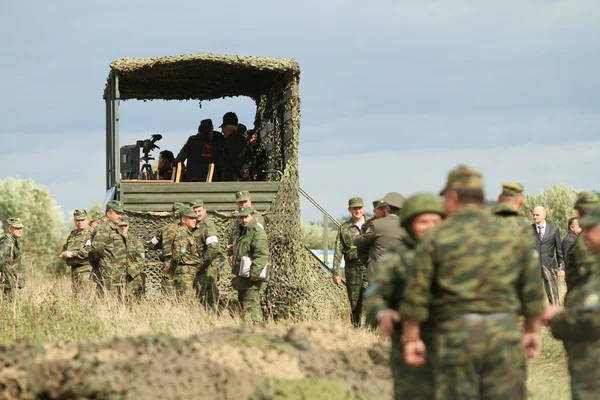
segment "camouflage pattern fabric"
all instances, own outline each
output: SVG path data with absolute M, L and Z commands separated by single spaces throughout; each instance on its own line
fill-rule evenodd
M 567 286 L 567 293 L 565 297 L 565 305 L 566 303 L 566 297 L 569 296 L 569 292 L 572 286 L 577 285 L 578 282 L 583 279 L 585 280 L 591 272 L 596 263 L 600 262 L 600 256 L 599 256 L 587 249 L 584 240 L 579 236 L 568 254 L 565 254 L 567 267 L 565 273 L 565 279 Z
M 4 295 L 10 297 L 14 289 L 24 287 L 24 272 L 21 263 L 21 253 L 18 239 L 10 233 L 5 233 L 0 239 L 0 281 L 2 284 Z
M 205 216 L 203 220 L 198 222 L 196 228 L 192 233 L 196 240 L 199 251 L 200 258 L 199 271 L 195 284 L 198 289 L 198 295 L 201 302 L 212 307 L 218 303 L 218 291 L 217 287 L 218 271 L 222 269 L 224 264 L 224 256 L 218 238 L 218 233 L 215 225 L 213 221 L 209 216 Z
M 193 296 L 192 291 L 194 287 L 197 272 L 201 262 L 198 250 L 198 246 L 192 232 L 186 226 L 179 226 L 177 233 L 173 241 L 172 248 L 171 267 L 173 278 L 173 284 L 177 295 L 182 296 Z
M 368 265 L 369 258 L 369 254 L 370 246 L 365 245 L 357 248 L 358 257 L 364 265 Z M 366 233 L 368 229 L 373 227 L 373 223 L 377 217 L 373 216 L 366 220 L 360 230 L 360 236 Z
M 155 249 L 161 249 L 159 259 L 162 263 L 163 268 L 171 265 L 171 259 L 173 251 L 172 245 L 181 225 L 178 221 L 173 221 L 160 228 L 157 233 L 153 238 L 151 242 Z M 163 291 L 173 290 L 173 286 L 172 277 L 162 273 L 162 267 L 159 274 L 149 274 L 149 280 L 146 289 L 155 292 L 158 290 L 152 290 L 153 286 L 159 286 L 156 278 L 154 275 L 160 276 L 160 286 Z M 152 294 L 156 297 L 156 293 Z
M 127 252 L 126 239 L 118 230 L 116 225 L 109 221 L 105 223 L 101 223 L 94 232 L 92 237 L 90 254 L 93 259 L 97 260 L 98 270 L 94 274 L 100 289 L 106 293 L 110 293 L 118 296 L 122 294 L 126 283 L 127 269 Z
M 127 250 L 127 292 L 137 297 L 143 296 L 145 289 L 145 269 L 146 265 L 145 254 L 145 250 L 142 242 L 129 233 L 126 240 Z
M 600 263 L 593 265 L 593 272 L 582 277 L 571 285 L 565 298 L 564 309 L 556 314 L 552 319 L 550 326 L 554 337 L 564 342 L 564 346 L 567 353 L 568 367 L 571 378 L 572 399 L 597 399 L 600 395 L 600 370 L 597 365 L 600 354 L 600 278 L 597 273 L 600 269 Z
M 92 269 L 89 255 L 91 248 L 91 241 L 93 229 L 89 227 L 81 231 L 75 229 L 71 231 L 62 249 L 63 252 L 68 251 L 72 252 L 73 257 L 66 260 L 66 264 L 72 268 L 70 272 L 71 276 L 72 289 L 75 294 L 91 292 L 93 289 L 93 283 L 91 279 Z
M 267 236 L 263 226 L 256 219 L 252 219 L 236 240 L 233 249 L 233 254 L 232 273 L 234 277 L 232 281 L 233 288 L 238 291 L 238 300 L 242 308 L 243 313 L 243 317 L 247 322 L 256 323 L 262 322 L 263 318 L 262 310 L 260 302 L 260 293 L 266 285 L 266 282 L 256 281 L 250 281 L 250 279 L 239 276 L 240 267 L 242 262 L 242 257 L 249 257 L 252 261 L 250 272 L 251 277 L 258 278 L 263 270 L 269 262 L 269 245 Z
M 234 222 L 234 226 L 232 229 L 228 242 L 228 244 L 232 245 L 236 240 L 239 236 L 243 229 L 236 217 L 236 219 Z M 254 215 L 254 219 L 265 228 L 265 221 L 263 216 L 260 212 L 256 211 L 255 211 Z
M 224 141 L 224 155 L 221 181 L 239 181 L 241 176 L 242 170 L 248 149 L 248 143 L 245 137 L 240 133 L 234 130 Z
M 421 323 L 431 318 L 436 324 L 434 339 L 436 374 L 436 398 L 445 399 L 490 398 L 525 398 L 525 372 L 524 355 L 519 341 L 521 335 L 517 325 L 517 317 L 520 312 L 525 316 L 540 316 L 544 309 L 544 295 L 539 268 L 539 256 L 529 243 L 523 241 L 521 235 L 515 235 L 514 226 L 481 207 L 468 204 L 426 234 L 415 250 L 413 275 L 409 277 L 400 311 L 403 318 Z

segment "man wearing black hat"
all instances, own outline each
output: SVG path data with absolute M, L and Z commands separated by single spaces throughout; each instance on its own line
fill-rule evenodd
M 248 143 L 246 139 L 238 130 L 238 116 L 233 112 L 227 112 L 223 117 L 223 121 L 220 127 L 224 138 L 223 159 L 223 163 L 221 181 L 239 181 L 244 163 L 248 147 Z
M 189 137 L 172 164 L 174 166 L 188 159 L 185 180 L 193 182 L 205 182 L 207 177 L 209 164 L 214 163 L 217 171 L 221 166 L 220 154 L 222 154 L 219 141 L 214 138 L 212 119 L 206 119 L 201 121 L 197 134 Z

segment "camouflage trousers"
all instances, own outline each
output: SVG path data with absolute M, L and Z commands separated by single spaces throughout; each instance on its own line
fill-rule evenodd
M 24 287 L 24 276 L 22 272 L 18 271 L 3 271 L 1 275 L 1 283 L 3 291 L 3 294 L 6 299 L 12 299 L 12 296 L 15 289 L 20 289 Z
M 554 304 L 558 305 L 560 303 L 558 287 L 558 283 L 557 268 L 549 268 L 542 265 L 542 273 L 544 284 L 545 290 L 550 304 Z
M 217 268 L 211 265 L 205 270 L 196 275 L 194 284 L 197 291 L 197 295 L 200 301 L 204 306 L 213 308 L 217 306 L 219 301 L 219 292 L 217 286 Z
M 525 353 L 520 343 L 521 335 L 516 315 L 504 314 L 467 314 L 448 321 L 438 323 L 434 335 L 434 363 L 436 400 L 482 399 L 527 399 Z
M 177 296 L 182 297 L 194 297 L 195 286 L 197 271 L 197 266 L 187 265 L 178 265 L 175 269 L 172 274 L 172 279 L 173 287 Z
M 357 327 L 361 325 L 361 321 L 365 291 L 368 285 L 366 278 L 367 268 L 361 264 L 346 263 L 345 268 L 345 275 L 346 287 L 351 310 L 351 321 L 354 326 Z
M 598 360 L 600 356 L 600 340 L 595 341 L 565 341 L 564 344 L 568 359 L 568 368 L 571 379 L 571 392 L 573 400 L 591 400 L 600 398 L 600 368 L 598 368 Z
M 250 289 L 238 290 L 238 300 L 242 309 L 242 317 L 246 323 L 257 324 L 263 322 L 263 314 L 260 300 L 261 298 L 262 285 L 259 282 L 256 286 Z
M 432 362 L 428 356 L 427 365 L 420 367 L 409 366 L 405 361 L 401 335 L 397 334 L 392 337 L 392 350 L 390 359 L 391 367 L 394 383 L 394 400 L 401 400 L 409 399 L 422 400 L 431 400 L 435 399 L 434 380 Z M 423 337 L 426 346 L 429 354 L 431 354 L 432 348 L 432 344 L 431 337 L 427 338 Z
M 92 268 L 91 265 L 82 265 L 78 266 L 71 266 L 71 282 L 72 290 L 73 294 L 89 294 L 93 293 L 94 283 L 91 276 L 92 272 Z

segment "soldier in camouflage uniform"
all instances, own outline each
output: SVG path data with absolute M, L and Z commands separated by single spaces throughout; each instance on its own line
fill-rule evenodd
M 384 199 L 379 199 L 374 201 L 373 202 L 373 209 L 374 215 L 366 220 L 361 229 L 360 235 L 364 235 L 373 225 L 373 221 L 386 217 L 389 213 L 389 209 L 387 204 Z M 362 262 L 368 266 L 370 245 L 364 245 L 359 247 L 358 248 L 358 255 Z
M 91 249 L 92 228 L 89 227 L 88 215 L 86 210 L 74 210 L 74 223 L 76 227 L 69 235 L 63 247 L 59 258 L 66 261 L 67 266 L 71 267 L 71 276 L 72 290 L 74 294 L 91 293 L 93 287 L 93 283 L 91 279 L 92 269 L 89 257 L 89 253 Z
M 14 289 L 21 289 L 24 285 L 24 272 L 21 263 L 21 253 L 19 243 L 19 239 L 22 235 L 24 225 L 20 218 L 16 217 L 7 219 L 8 231 L 0 237 L 0 280 L 3 290 L 3 294 L 6 298 L 11 299 Z
M 233 249 L 233 245 L 235 241 L 240 234 L 244 229 L 237 219 L 236 219 L 229 238 L 226 248 L 228 253 L 231 257 Z M 244 207 L 252 207 L 252 199 L 250 195 L 249 191 L 240 191 L 235 193 L 236 202 L 237 208 Z M 264 227 L 265 223 L 264 218 L 261 213 L 255 210 L 254 218 Z M 230 256 L 230 258 L 230 264 L 232 261 Z
M 368 284 L 366 279 L 367 267 L 359 256 L 357 247 L 353 243 L 353 239 L 360 234 L 362 226 L 365 222 L 364 211 L 364 204 L 362 198 L 358 197 L 352 197 L 348 203 L 348 211 L 352 214 L 351 218 L 340 226 L 336 243 L 333 264 L 333 279 L 335 284 L 339 285 L 341 281 L 340 268 L 341 261 L 343 256 L 345 263 L 345 276 L 347 292 L 350 304 L 351 312 L 351 322 L 356 327 L 360 326 L 363 304 L 365 290 Z
M 520 184 L 516 182 L 507 182 L 502 185 L 502 191 L 498 198 L 498 203 L 492 210 L 493 213 L 497 215 L 508 219 L 514 222 L 516 226 L 523 226 L 525 230 L 531 226 L 518 216 L 518 212 L 524 201 L 523 193 L 525 188 Z
M 201 262 L 199 254 L 197 242 L 192 232 L 196 226 L 197 221 L 197 217 L 193 210 L 189 207 L 185 207 L 180 210 L 180 225 L 173 241 L 172 247 L 171 268 L 175 291 L 178 296 L 192 296 L 192 291 L 197 273 Z
M 264 227 L 254 216 L 256 212 L 252 207 L 239 207 L 238 212 L 238 220 L 243 229 L 234 244 L 233 253 L 232 273 L 234 277 L 232 281 L 233 288 L 238 291 L 238 300 L 242 308 L 244 321 L 255 323 L 260 323 L 263 319 L 260 296 L 268 280 L 269 248 L 268 239 Z M 247 276 L 243 271 L 248 271 Z
M 400 305 L 408 276 L 412 275 L 414 249 L 420 239 L 427 231 L 440 223 L 445 213 L 441 199 L 438 195 L 430 194 L 418 194 L 408 198 L 405 202 L 400 215 L 401 219 L 401 224 L 405 231 L 400 241 L 387 252 L 380 261 L 378 273 L 374 281 L 370 283 L 366 293 L 365 306 L 367 321 L 372 325 L 377 325 L 384 336 L 391 336 L 392 348 L 390 360 L 394 379 L 395 399 L 434 399 L 434 390 L 433 369 L 430 363 L 419 368 L 415 368 L 407 365 L 404 359 L 403 348 L 401 341 L 402 333 L 398 309 Z M 427 321 L 421 327 L 421 337 L 427 348 L 432 348 L 432 340 L 433 328 L 431 321 Z
M 191 205 L 197 217 L 197 221 L 196 228 L 192 231 L 193 235 L 196 239 L 200 258 L 199 270 L 197 275 L 195 284 L 197 288 L 200 301 L 204 304 L 213 307 L 217 305 L 219 295 L 217 286 L 218 272 L 223 269 L 224 256 L 221 250 L 216 227 L 212 219 L 208 216 L 202 200 L 197 200 L 191 203 Z
M 120 221 L 123 212 L 122 205 L 119 201 L 112 200 L 107 203 L 106 220 L 100 224 L 92 234 L 91 247 L 90 256 L 97 261 L 97 268 L 94 272 L 95 279 L 97 283 L 100 292 L 106 294 L 111 294 L 119 297 L 125 294 L 124 290 L 126 285 L 127 269 L 127 254 L 126 239 L 119 231 L 117 225 Z
M 95 229 L 105 217 L 103 213 L 99 212 L 95 212 L 90 219 L 89 225 L 91 229 Z
M 127 287 L 127 293 L 139 298 L 144 294 L 145 286 L 145 274 L 144 269 L 146 264 L 145 259 L 145 250 L 142 242 L 133 236 L 128 234 L 129 226 L 129 220 L 127 216 L 122 216 L 121 220 L 118 224 L 117 227 L 120 233 L 126 238 L 127 256 L 127 271 L 126 275 Z
M 172 283 L 170 279 L 171 275 L 171 259 L 173 250 L 172 245 L 176 235 L 180 227 L 180 210 L 184 207 L 183 203 L 175 202 L 172 207 L 171 222 L 161 227 L 157 234 L 151 239 L 151 243 L 154 249 L 160 249 L 161 251 L 159 257 L 160 260 L 163 264 L 163 271 L 164 275 L 162 281 L 163 290 L 170 289 L 172 288 Z
M 540 317 L 544 310 L 544 293 L 539 268 L 539 256 L 521 236 L 514 234 L 514 226 L 484 209 L 483 178 L 481 173 L 462 165 L 450 172 L 447 184 L 443 191 L 447 219 L 424 236 L 415 250 L 412 275 L 407 282 L 400 310 L 403 321 L 403 339 L 405 359 L 409 365 L 421 366 L 427 363 L 427 349 L 420 337 L 420 326 L 431 318 L 435 326 L 433 344 L 436 399 L 479 399 L 496 398 L 527 399 L 524 346 L 530 358 L 540 353 Z M 525 334 L 520 331 L 519 312 L 525 316 Z

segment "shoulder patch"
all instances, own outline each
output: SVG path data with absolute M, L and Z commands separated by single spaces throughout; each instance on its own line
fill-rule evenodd
M 596 294 L 592 294 L 587 296 L 584 300 L 584 307 L 585 309 L 589 309 L 596 308 L 598 305 L 600 299 L 598 295 Z
M 91 246 L 91 240 L 89 239 L 85 242 L 85 246 Z
M 180 253 L 183 255 L 184 255 L 188 252 L 187 251 L 186 247 L 181 247 L 180 249 Z

